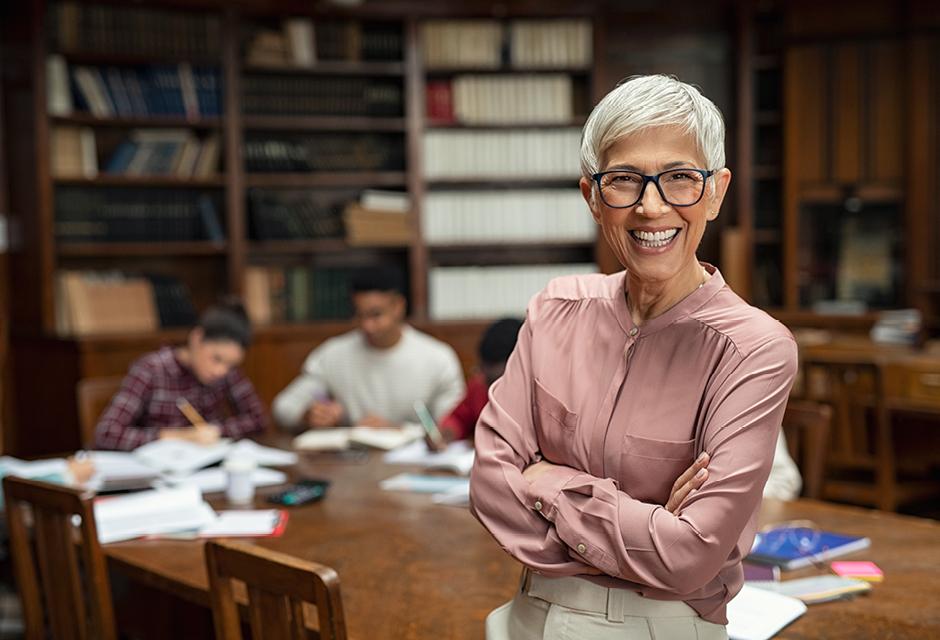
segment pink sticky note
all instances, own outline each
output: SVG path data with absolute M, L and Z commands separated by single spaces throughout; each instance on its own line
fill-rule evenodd
M 833 572 L 840 576 L 860 579 L 873 582 L 877 582 L 883 580 L 883 572 L 875 563 L 868 561 L 834 561 L 830 565 Z

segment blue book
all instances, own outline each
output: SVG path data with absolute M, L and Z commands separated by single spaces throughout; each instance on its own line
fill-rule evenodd
M 808 534 L 803 527 L 778 527 L 758 534 L 746 560 L 757 563 L 774 565 L 786 570 L 798 569 L 867 548 L 872 544 L 868 537 L 839 534 L 820 530 Z

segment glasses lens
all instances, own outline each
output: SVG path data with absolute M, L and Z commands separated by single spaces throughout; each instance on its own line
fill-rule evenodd
M 626 171 L 617 171 L 604 174 L 601 178 L 600 186 L 602 198 L 607 205 L 613 207 L 629 207 L 638 201 L 644 180 L 642 174 Z
M 686 206 L 696 203 L 702 196 L 704 189 L 704 177 L 700 172 L 681 169 L 676 169 L 660 174 L 659 183 L 668 203 L 679 206 Z

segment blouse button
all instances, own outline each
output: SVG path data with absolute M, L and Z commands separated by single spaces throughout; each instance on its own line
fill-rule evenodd
M 586 551 L 586 545 L 582 543 L 581 543 L 577 545 L 577 549 L 578 553 L 583 555 Z
M 631 336 L 636 336 L 638 332 L 638 328 L 636 327 L 634 327 L 630 329 L 629 334 Z
M 541 501 L 536 501 L 534 504 L 534 509 L 537 511 L 541 512 L 543 505 Z

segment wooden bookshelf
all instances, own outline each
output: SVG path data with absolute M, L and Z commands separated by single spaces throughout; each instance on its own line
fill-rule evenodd
M 170 256 L 220 256 L 225 255 L 227 248 L 225 243 L 195 242 L 169 242 L 157 244 L 144 242 L 99 242 L 97 243 L 58 243 L 57 248 L 57 254 L 61 257 L 128 257 L 143 256 L 147 257 Z
M 220 176 L 212 178 L 181 178 L 170 176 L 132 176 L 102 173 L 93 178 L 67 177 L 59 177 L 52 179 L 56 185 L 92 187 L 131 187 L 150 188 L 161 187 L 174 188 L 179 187 L 197 189 L 225 187 L 226 183 L 224 176 Z
M 242 72 L 246 73 L 317 76 L 321 75 L 364 76 L 379 77 L 383 76 L 392 77 L 399 77 L 405 75 L 405 66 L 403 62 L 342 61 L 334 61 L 317 61 L 312 67 L 288 66 L 273 66 L 245 65 Z
M 370 186 L 399 187 L 406 185 L 407 175 L 403 172 L 348 172 L 290 173 L 246 173 L 244 180 L 246 187 L 297 188 L 316 188 L 320 187 L 329 188 L 340 187 L 363 188 Z
M 205 117 L 194 119 L 171 117 L 148 116 L 144 117 L 100 117 L 85 113 L 76 113 L 68 116 L 51 116 L 51 121 L 55 124 L 100 127 L 129 128 L 183 128 L 196 130 L 205 129 L 220 129 L 222 125 L 222 120 L 218 118 L 209 118 Z
M 247 115 L 242 118 L 244 129 L 299 130 L 305 131 L 309 130 L 313 131 L 322 130 L 404 132 L 406 128 L 406 122 L 404 118 L 367 117 L 363 116 L 269 116 Z

